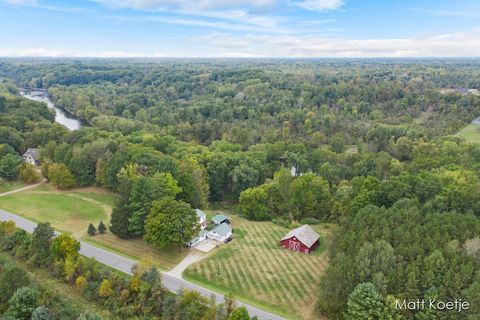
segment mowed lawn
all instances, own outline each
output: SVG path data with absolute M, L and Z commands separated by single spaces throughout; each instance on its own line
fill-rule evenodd
M 181 262 L 190 251 L 190 249 L 183 248 L 163 249 L 158 249 L 145 243 L 142 238 L 128 239 L 120 239 L 110 232 L 106 232 L 106 233 L 93 236 L 87 236 L 83 238 L 83 240 L 125 256 L 139 260 L 145 260 L 153 263 L 163 270 L 169 270 L 176 266 L 180 262 Z
M 141 239 L 120 239 L 107 230 L 104 234 L 87 235 L 88 224 L 92 223 L 97 227 L 101 220 L 108 226 L 115 199 L 115 195 L 103 189 L 97 188 L 85 188 L 63 191 L 57 190 L 47 183 L 32 189 L 6 196 L 0 198 L 0 208 L 19 215 L 36 222 L 50 222 L 54 228 L 61 231 L 71 233 L 77 238 L 105 248 L 123 255 L 139 260 L 147 257 L 164 270 L 169 270 L 176 265 L 188 254 L 188 250 L 182 248 L 178 249 L 160 250 L 148 245 Z
M 472 143 L 479 143 L 480 141 L 480 125 L 476 124 L 469 124 L 464 128 L 459 131 L 456 135 L 465 138 L 466 141 Z
M 27 186 L 29 185 L 18 181 L 3 181 L 1 182 L 0 183 L 0 193 L 4 193 Z
M 231 292 L 240 299 L 287 315 L 303 319 L 319 319 L 319 315 L 315 314 L 315 308 L 320 278 L 327 265 L 327 251 L 335 225 L 312 226 L 321 236 L 321 243 L 315 252 L 309 255 L 284 249 L 279 246 L 280 240 L 289 230 L 269 222 L 251 222 L 239 217 L 230 215 L 234 232 L 234 239 L 229 243 L 213 251 L 209 257 L 189 267 L 183 274 L 185 278 L 225 293 Z
M 48 185 L 42 185 L 36 188 L 2 197 L 0 197 L 0 208 L 37 222 L 50 222 L 56 229 L 74 234 L 76 236 L 82 236 L 86 231 L 89 223 L 97 223 L 102 220 L 107 222 L 112 208 L 107 203 L 112 202 L 114 197 L 111 193 L 92 188 L 82 189 L 77 189 L 70 191 L 59 191 Z M 93 196 L 94 190 L 97 195 Z

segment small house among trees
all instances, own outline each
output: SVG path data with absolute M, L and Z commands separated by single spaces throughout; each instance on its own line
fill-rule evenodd
M 26 152 L 22 155 L 23 161 L 29 163 L 33 165 L 38 165 L 40 164 L 39 155 L 38 149 L 34 148 L 28 148 Z
M 288 232 L 281 240 L 281 246 L 284 248 L 299 252 L 306 253 L 310 253 L 319 245 L 319 241 L 320 237 L 309 225 L 304 225 Z

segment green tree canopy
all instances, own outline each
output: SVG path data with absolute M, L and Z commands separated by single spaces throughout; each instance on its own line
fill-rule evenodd
M 144 238 L 147 242 L 160 248 L 174 247 L 178 247 L 182 246 L 193 238 L 197 229 L 196 225 L 197 221 L 195 211 L 186 203 L 182 201 L 177 201 L 171 198 L 166 198 L 162 200 L 154 202 L 150 213 L 147 218 L 145 225 L 145 234 Z

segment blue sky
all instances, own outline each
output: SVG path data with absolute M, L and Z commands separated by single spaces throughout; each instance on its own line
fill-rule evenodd
M 57 56 L 76 57 L 87 56 L 110 57 L 389 57 L 480 56 L 480 1 L 474 0 L 312 0 L 91 0 L 54 1 L 46 0 L 0 0 L 0 56 Z

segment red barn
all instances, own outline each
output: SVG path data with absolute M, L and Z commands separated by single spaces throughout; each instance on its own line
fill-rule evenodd
M 304 225 L 298 228 L 289 231 L 280 241 L 282 247 L 295 251 L 306 253 L 310 253 L 319 245 L 319 241 L 320 237 L 309 225 Z

